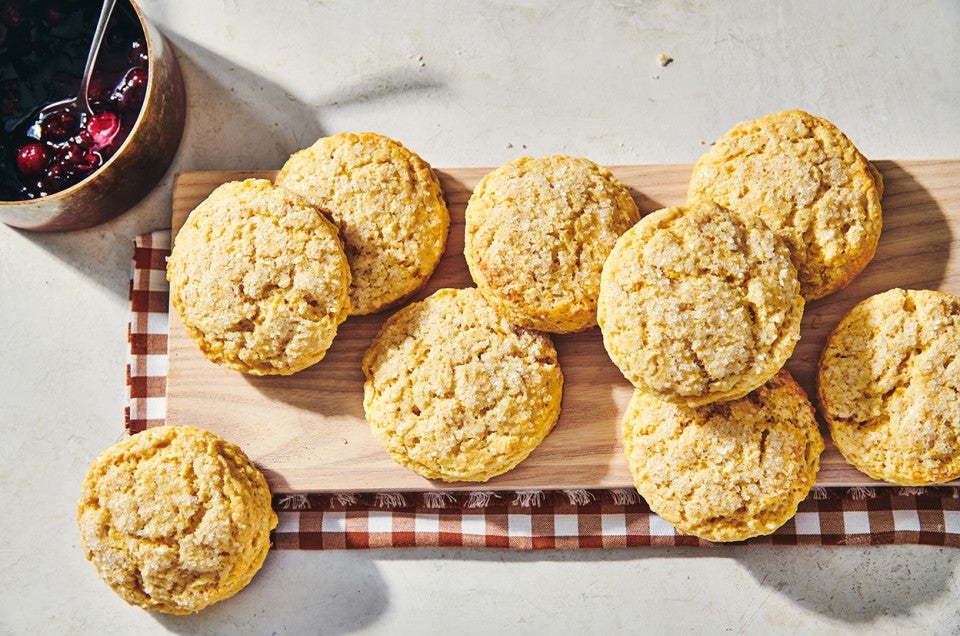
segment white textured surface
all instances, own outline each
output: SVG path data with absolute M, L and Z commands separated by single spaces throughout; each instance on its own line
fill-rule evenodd
M 279 167 L 287 155 L 323 134 L 349 129 L 378 131 L 398 138 L 436 166 L 497 165 L 522 154 L 571 153 L 609 164 L 693 162 L 710 141 L 739 120 L 790 107 L 804 108 L 833 120 L 872 158 L 960 158 L 960 4 L 950 0 L 903 2 L 709 2 L 300 2 L 142 0 L 143 7 L 178 49 L 189 92 L 188 126 L 175 166 L 154 193 L 132 212 L 104 226 L 73 234 L 35 235 L 0 227 L 0 634 L 17 633 L 523 633 L 629 633 L 674 630 L 698 633 L 948 633 L 960 631 L 960 550 L 920 547 L 659 549 L 518 553 L 495 551 L 437 550 L 272 553 L 255 581 L 239 595 L 194 617 L 161 617 L 126 606 L 100 582 L 79 549 L 73 511 L 80 483 L 92 458 L 122 435 L 128 268 L 133 235 L 166 225 L 174 170 Z M 665 68 L 656 63 L 662 51 L 676 60 Z

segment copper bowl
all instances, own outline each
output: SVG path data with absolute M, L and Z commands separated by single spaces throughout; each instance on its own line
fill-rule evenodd
M 78 183 L 59 192 L 31 200 L 15 201 L 0 201 L 0 220 L 11 226 L 34 231 L 63 231 L 87 228 L 116 217 L 132 207 L 154 187 L 170 165 L 182 136 L 186 106 L 182 76 L 174 52 L 158 30 L 146 20 L 134 1 L 126 0 L 132 6 L 145 35 L 148 57 L 148 81 L 144 100 L 138 118 L 128 136 L 112 157 L 97 170 Z

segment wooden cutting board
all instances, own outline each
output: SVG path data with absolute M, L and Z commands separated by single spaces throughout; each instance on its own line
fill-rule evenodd
M 388 313 L 347 319 L 323 362 L 292 376 L 259 378 L 222 368 L 206 360 L 186 334 L 175 310 L 170 313 L 167 422 L 202 426 L 238 444 L 262 467 L 274 492 L 596 488 L 632 488 L 618 433 L 619 421 L 633 390 L 606 355 L 598 328 L 576 335 L 554 337 L 566 381 L 559 423 L 540 447 L 513 471 L 482 484 L 447 484 L 429 481 L 394 463 L 373 439 L 363 416 L 360 359 Z M 895 287 L 939 289 L 960 294 L 960 160 L 882 161 L 875 163 L 884 177 L 884 228 L 875 259 L 848 288 L 806 306 L 799 344 L 786 366 L 813 398 L 815 367 L 826 336 L 844 314 L 864 297 Z M 489 168 L 458 168 L 438 170 L 452 219 L 446 253 L 420 299 L 438 288 L 472 286 L 462 253 L 464 209 L 473 188 Z M 613 166 L 612 171 L 630 189 L 643 214 L 683 202 L 691 169 L 689 165 Z M 274 171 L 254 172 L 199 172 L 178 174 L 174 186 L 172 224 L 174 235 L 193 207 L 224 181 L 253 177 L 273 179 Z M 848 465 L 828 440 L 817 483 L 828 486 L 878 485 Z

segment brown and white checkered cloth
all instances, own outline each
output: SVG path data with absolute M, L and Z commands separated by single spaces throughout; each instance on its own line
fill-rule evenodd
M 559 491 L 362 493 L 275 494 L 273 503 L 281 521 L 274 533 L 274 546 L 279 549 L 330 549 L 426 546 L 467 546 L 517 549 L 602 548 L 637 546 L 709 546 L 709 542 L 680 534 L 650 510 L 636 492 L 624 490 L 563 490 Z M 922 544 L 960 547 L 960 490 L 950 487 L 926 488 L 879 487 L 875 488 L 815 488 L 793 519 L 772 535 L 748 540 L 748 544 L 787 545 L 843 545 Z M 127 375 L 129 390 L 126 425 L 131 434 L 164 422 L 166 401 L 168 310 L 168 286 L 165 277 L 165 261 L 170 249 L 170 231 L 160 230 L 136 238 L 130 289 L 129 357 Z

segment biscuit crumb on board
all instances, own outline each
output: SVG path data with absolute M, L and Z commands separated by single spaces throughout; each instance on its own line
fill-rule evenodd
M 674 61 L 672 57 L 669 56 L 665 53 L 661 52 L 658 56 L 657 59 L 658 64 L 662 67 L 669 65 L 670 63 Z

